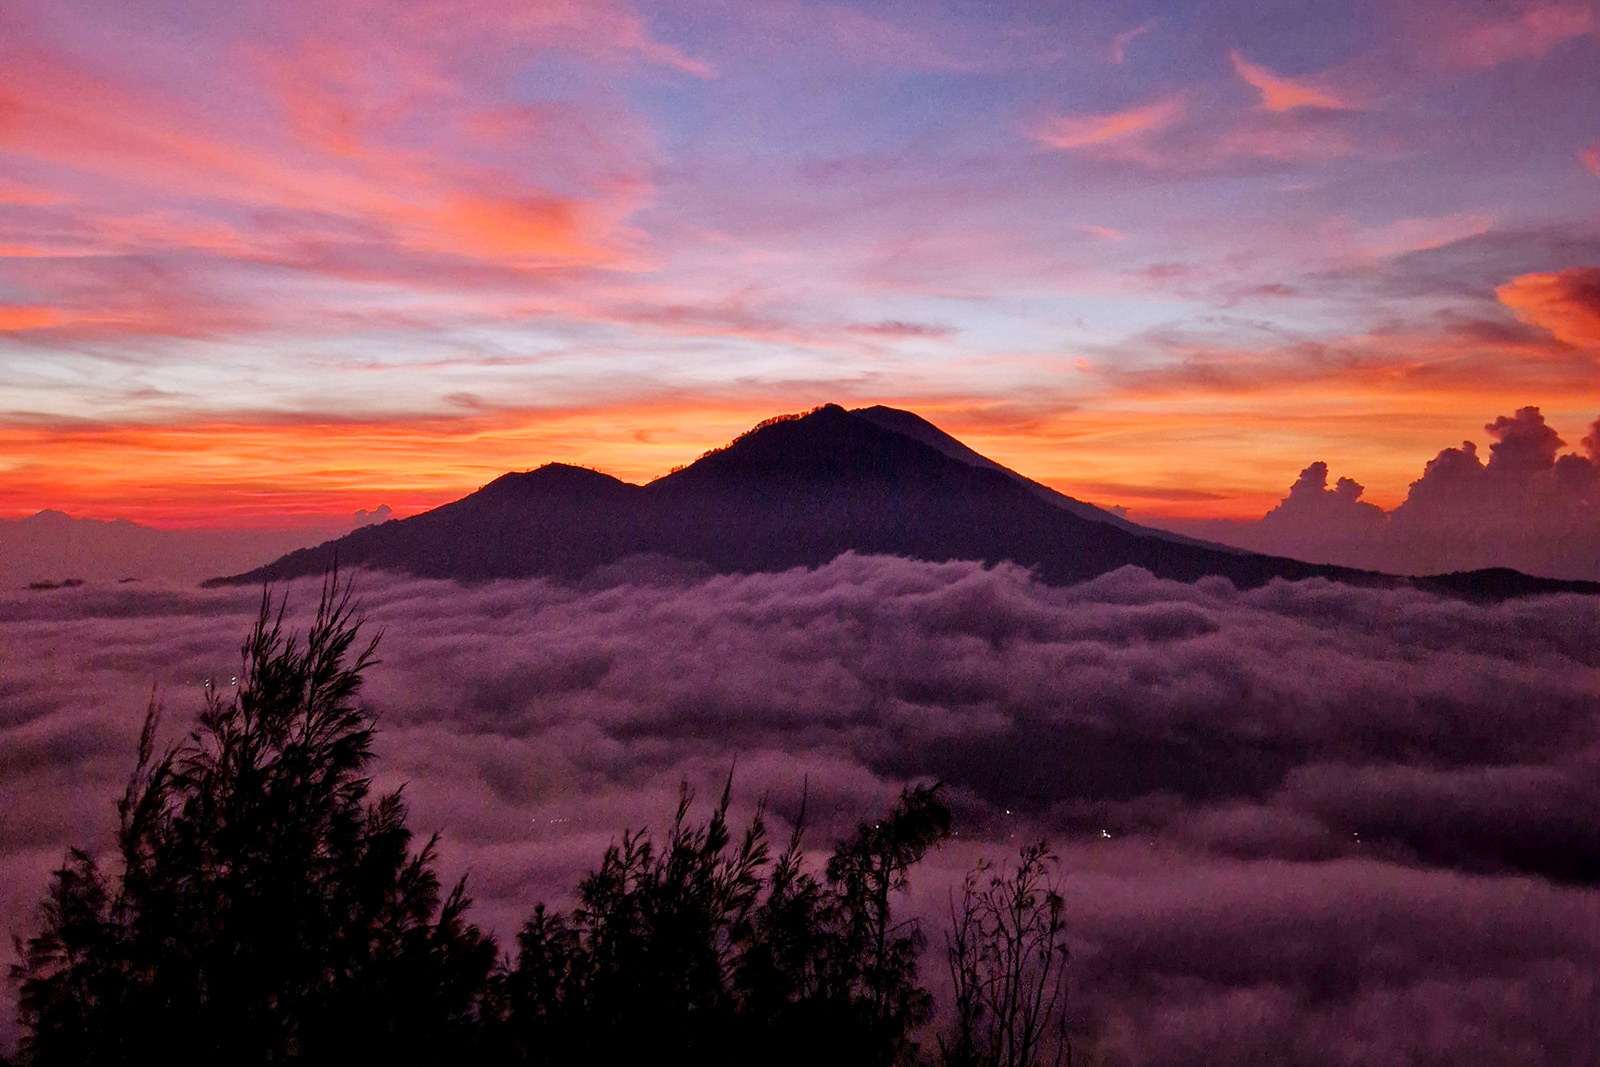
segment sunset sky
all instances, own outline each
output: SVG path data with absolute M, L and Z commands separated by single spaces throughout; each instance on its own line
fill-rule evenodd
M 292 526 L 387 503 L 405 514 L 457 497 L 505 471 L 563 459 L 642 482 L 772 415 L 828 402 L 909 406 L 987 455 L 1073 495 L 1151 516 L 1260 516 L 1313 459 L 1366 484 L 1368 500 L 1393 507 L 1428 458 L 1523 405 L 1536 405 L 1573 448 L 1600 411 L 1600 7 L 1593 2 L 1063 3 L 951 0 L 853 5 L 776 0 L 613 3 L 600 0 L 275 0 L 271 2 L 8 0 L 0 8 L 0 517 L 48 508 L 171 526 Z

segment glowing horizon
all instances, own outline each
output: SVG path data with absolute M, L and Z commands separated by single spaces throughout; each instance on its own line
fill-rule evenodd
M 1118 3 L 1072 13 L 1020 2 L 978 12 L 962 4 L 487 2 L 463 10 L 440 0 L 341 0 L 332 4 L 103 5 L 18 0 L 0 24 L 0 516 L 56 510 L 165 526 L 304 526 L 386 503 L 403 515 L 459 497 L 504 471 L 572 461 L 641 483 L 718 446 L 764 417 L 826 403 L 908 407 L 1005 465 L 1072 495 L 1147 517 L 1258 517 L 1313 460 L 1365 484 L 1367 499 L 1392 508 L 1430 457 L 1527 404 L 1574 444 L 1600 410 L 1600 33 L 1592 5 L 1555 0 L 1482 7 L 1440 0 L 1330 10 L 1324 5 Z

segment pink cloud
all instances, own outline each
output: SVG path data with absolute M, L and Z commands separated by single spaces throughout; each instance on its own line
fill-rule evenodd
M 29 206 L 48 206 L 64 202 L 67 198 L 62 192 L 0 178 L 0 205 Z
M 1177 94 L 1155 102 L 1110 113 L 1052 115 L 1030 130 L 1033 140 L 1046 148 L 1077 152 L 1096 158 L 1137 164 L 1181 172 L 1202 172 L 1248 166 L 1252 160 L 1281 165 L 1324 161 L 1354 155 L 1359 148 L 1347 113 L 1356 109 L 1352 103 L 1300 86 L 1263 92 L 1269 106 L 1243 114 Z
M 1581 1 L 1577 3 L 1558 3 L 1532 7 L 1514 14 L 1470 24 L 1445 37 L 1439 48 L 1440 56 L 1450 65 L 1470 70 L 1482 70 L 1513 61 L 1539 58 L 1565 42 L 1589 33 L 1597 26 L 1594 6 Z
M 1443 247 L 1461 240 L 1487 233 L 1494 225 L 1495 219 L 1491 215 L 1467 212 L 1435 217 L 1412 217 L 1399 219 L 1383 225 L 1359 229 L 1349 233 L 1345 240 L 1353 254 L 1364 259 L 1380 259 L 1407 253 Z
M 1313 108 L 1331 110 L 1353 110 L 1357 106 L 1347 99 L 1327 89 L 1313 85 L 1310 79 L 1288 77 L 1276 74 L 1261 66 L 1248 62 L 1236 51 L 1229 54 L 1235 73 L 1260 93 L 1262 106 L 1270 111 L 1281 112 L 1302 108 Z
M 1034 139 L 1045 147 L 1061 150 L 1087 149 L 1103 153 L 1116 153 L 1145 135 L 1171 127 L 1183 118 L 1188 108 L 1183 96 L 1173 96 L 1153 103 L 1104 114 L 1052 116 L 1038 125 L 1033 132 Z
M 14 206 L 0 231 L 0 260 L 78 258 L 78 267 L 32 267 L 17 283 L 51 313 L 7 314 L 8 327 L 59 332 L 203 334 L 214 328 L 303 322 L 353 296 L 352 288 L 322 284 L 310 301 L 274 307 L 274 288 L 256 287 L 223 300 L 219 262 L 238 268 L 263 264 L 350 283 L 403 283 L 434 289 L 547 287 L 562 274 L 634 265 L 638 235 L 624 221 L 650 198 L 649 140 L 636 120 L 574 104 L 549 104 L 519 112 L 515 135 L 485 138 L 477 82 L 511 43 L 534 38 L 575 42 L 577 34 L 598 34 L 609 54 L 649 54 L 627 20 L 593 27 L 594 12 L 546 5 L 525 25 L 515 4 L 498 14 L 507 27 L 498 51 L 481 39 L 491 28 L 478 8 L 455 29 L 427 5 L 408 5 L 394 16 L 416 29 L 400 48 L 333 13 L 317 38 L 268 39 L 238 49 L 231 99 L 125 83 L 102 66 L 29 46 L 25 37 L 0 45 L 0 158 L 56 177 L 72 194 L 12 180 L 0 183 L 0 205 Z M 146 271 L 122 287 L 112 256 L 163 256 L 159 275 Z M 261 305 L 244 314 L 237 303 Z
M 644 19 L 623 3 L 606 0 L 542 0 L 537 4 L 516 0 L 482 0 L 465 6 L 445 0 L 374 0 L 345 21 L 370 34 L 372 22 L 380 19 L 399 28 L 393 39 L 417 43 L 433 52 L 466 46 L 468 50 L 503 47 L 508 44 L 557 48 L 599 60 L 655 64 L 699 77 L 714 77 L 712 65 L 653 38 Z M 329 6 L 316 0 L 301 0 L 299 14 L 308 32 L 316 33 L 330 23 Z

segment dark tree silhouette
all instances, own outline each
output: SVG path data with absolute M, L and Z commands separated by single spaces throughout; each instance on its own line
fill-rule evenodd
M 803 812 L 785 850 L 773 860 L 761 812 L 735 842 L 727 822 L 728 789 L 704 826 L 688 825 L 691 794 L 685 789 L 674 822 L 660 850 L 645 832 L 625 834 L 580 887 L 580 905 L 568 916 L 538 907 L 519 935 L 519 960 L 506 979 L 505 1045 L 508 1056 L 538 1063 L 639 1061 L 669 1055 L 700 1064 L 813 1063 L 823 1057 L 836 1064 L 885 1065 L 913 1058 L 912 1030 L 926 1018 L 929 997 L 914 981 L 922 937 L 914 923 L 893 920 L 893 894 L 904 888 L 910 868 L 949 831 L 949 815 L 935 786 L 907 789 L 889 816 L 838 844 L 823 881 L 807 872 L 802 855 Z
M 1055 858 L 1045 841 L 1022 847 L 1015 868 L 999 872 L 986 860 L 966 875 L 959 904 L 952 898 L 946 942 L 947 963 L 954 993 L 951 1022 L 938 1041 L 945 1067 L 1039 1067 L 1072 1063 L 1072 1047 L 1067 1018 L 1067 951 L 1062 897 L 1049 869 Z
M 364 642 L 349 585 L 327 576 L 314 620 L 303 636 L 285 631 L 286 602 L 267 593 L 244 649 L 238 687 L 226 697 L 210 687 L 196 728 L 178 745 L 158 752 L 159 711 L 153 700 L 140 736 L 136 768 L 118 807 L 117 863 L 105 871 L 88 852 L 72 849 L 41 904 L 38 935 L 18 945 L 17 983 L 23 1032 L 18 1067 L 121 1065 L 156 1057 L 174 1065 L 383 1062 L 390 1064 L 648 1062 L 667 1055 L 710 1067 L 747 1062 L 872 1067 L 914 1062 L 932 999 L 916 981 L 923 934 L 893 910 L 914 866 L 950 832 L 940 786 L 907 787 L 890 812 L 837 844 L 819 877 L 803 852 L 804 802 L 786 847 L 774 857 L 761 810 L 738 836 L 728 822 L 732 775 L 708 821 L 692 824 L 688 787 L 661 842 L 643 831 L 623 834 L 579 887 L 579 904 L 568 914 L 537 907 L 518 936 L 516 964 L 499 960 L 495 942 L 467 922 L 464 882 L 445 895 L 434 872 L 436 839 L 414 849 L 400 794 L 370 797 L 373 722 L 357 702 L 364 672 L 375 663 L 377 638 Z
M 303 640 L 284 631 L 285 602 L 264 593 L 259 617 L 244 647 L 238 689 L 226 699 L 211 688 L 197 728 L 180 745 L 156 754 L 157 709 L 153 701 L 140 739 L 137 769 L 119 806 L 119 871 L 108 875 L 82 850 L 72 850 L 41 908 L 42 930 L 18 949 L 23 962 L 15 968 L 25 1035 L 19 1061 L 26 1064 L 122 1064 L 155 1055 L 168 1062 L 249 1063 L 378 1059 L 404 1063 L 453 1062 L 472 1049 L 496 957 L 495 944 L 462 919 L 469 902 L 460 883 L 444 898 L 434 871 L 434 840 L 414 851 L 399 792 L 369 801 L 372 722 L 356 703 L 364 671 L 374 663 L 377 641 L 357 642 L 362 628 L 348 585 L 327 577 L 315 619 Z

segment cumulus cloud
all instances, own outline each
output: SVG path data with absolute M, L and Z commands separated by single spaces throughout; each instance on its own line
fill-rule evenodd
M 1359 541 L 1371 537 L 1382 528 L 1386 518 L 1381 508 L 1361 500 L 1365 487 L 1348 477 L 1340 477 L 1331 490 L 1327 486 L 1329 474 L 1327 464 L 1319 461 L 1308 466 L 1292 486 L 1287 497 L 1261 519 L 1263 530 L 1283 536 L 1297 536 L 1312 529 L 1322 537 L 1339 541 Z
M 1390 513 L 1360 499 L 1363 488 L 1350 478 L 1340 478 L 1334 489 L 1327 489 L 1328 465 L 1320 461 L 1306 468 L 1282 502 L 1257 521 L 1171 524 L 1185 532 L 1214 538 L 1243 547 L 1311 560 L 1414 575 L 1505 566 L 1548 577 L 1600 580 L 1600 419 L 1582 437 L 1579 451 L 1562 453 L 1567 444 L 1536 407 L 1529 406 L 1484 425 L 1491 440 L 1487 462 L 1471 440 L 1439 451 L 1410 486 L 1406 499 Z
M 1064 854 L 1081 1031 L 1107 1063 L 1344 1062 L 1570 1064 L 1584 1026 L 1592 945 L 1579 919 L 1593 904 L 1600 770 L 1600 602 L 1567 596 L 1479 607 L 1420 594 L 1306 582 L 1240 592 L 1223 580 L 1166 583 L 1129 568 L 1069 589 L 1042 586 L 1021 568 L 846 555 L 817 570 L 705 578 L 641 566 L 574 587 L 533 580 L 470 587 L 362 575 L 360 588 L 385 641 L 366 694 L 380 720 L 378 785 L 405 785 L 416 829 L 444 831 L 446 875 L 470 872 L 481 920 L 506 935 L 537 898 L 561 899 L 617 831 L 663 819 L 680 780 L 710 788 L 732 768 L 742 811 L 767 795 L 781 823 L 805 788 L 819 849 L 917 776 L 950 782 L 962 836 L 918 878 L 913 905 L 936 919 L 966 863 L 1047 832 Z M 256 594 L 84 587 L 0 601 L 0 774 L 0 909 L 19 926 L 66 844 L 106 845 L 150 684 L 159 683 L 174 735 L 198 707 L 202 681 L 228 686 Z M 1354 495 L 1310 471 L 1302 491 Z

